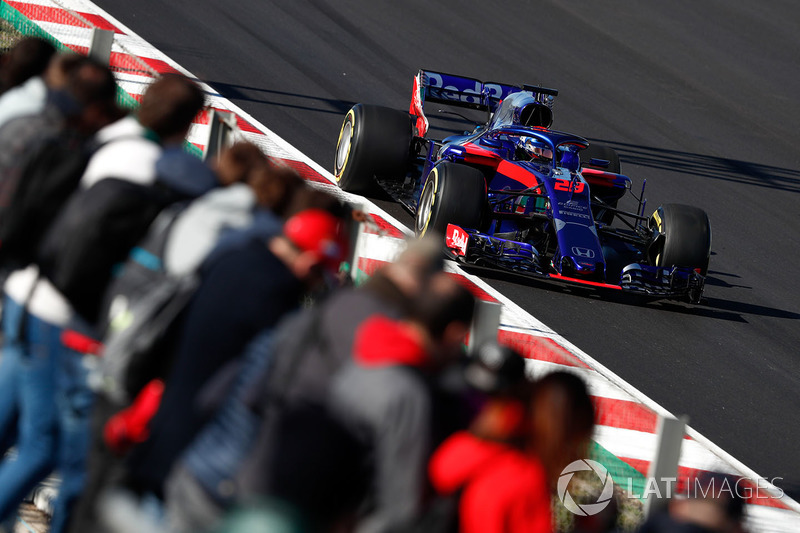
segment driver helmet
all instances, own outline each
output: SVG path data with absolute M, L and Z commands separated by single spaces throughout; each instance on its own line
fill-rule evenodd
M 552 150 L 548 148 L 543 147 L 532 138 L 530 137 L 526 137 L 522 144 L 524 150 L 532 159 L 544 159 L 551 160 L 553 156 Z

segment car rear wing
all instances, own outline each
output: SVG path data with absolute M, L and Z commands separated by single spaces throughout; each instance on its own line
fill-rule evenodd
M 502 100 L 511 94 L 522 91 L 532 92 L 538 100 L 551 105 L 553 97 L 559 94 L 557 90 L 537 86 L 527 85 L 518 86 L 491 82 L 485 82 L 472 78 L 424 70 L 420 70 L 414 79 L 412 98 L 409 112 L 417 117 L 416 128 L 418 136 L 422 137 L 426 134 L 429 125 L 423 110 L 424 102 L 434 102 L 486 111 L 492 113 L 496 110 Z

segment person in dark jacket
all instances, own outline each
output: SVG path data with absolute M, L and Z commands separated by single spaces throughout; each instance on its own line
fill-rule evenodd
M 333 377 L 323 407 L 316 415 L 300 410 L 285 417 L 269 464 L 262 474 L 271 478 L 269 495 L 293 504 L 322 528 L 329 526 L 350 512 L 356 514 L 356 532 L 386 532 L 414 519 L 421 511 L 426 482 L 425 469 L 433 445 L 433 391 L 436 377 L 462 353 L 464 340 L 472 318 L 474 297 L 448 274 L 438 273 L 432 277 L 425 290 L 414 302 L 410 317 L 397 321 L 378 314 L 363 322 L 356 333 L 352 358 Z M 342 507 L 332 509 L 329 502 L 334 498 Z M 331 436 L 337 447 L 325 445 Z
M 150 423 L 148 440 L 133 449 L 127 463 L 128 474 L 124 484 L 133 494 L 163 496 L 164 483 L 174 463 L 210 419 L 208 413 L 201 409 L 197 402 L 200 392 L 214 375 L 229 362 L 239 357 L 259 332 L 275 326 L 283 316 L 297 308 L 305 291 L 319 284 L 326 272 L 337 268 L 347 247 L 341 218 L 320 209 L 307 209 L 289 218 L 284 224 L 283 233 L 266 240 L 257 237 L 241 242 L 223 254 L 212 255 L 203 267 L 201 284 L 189 305 L 179 338 L 173 367 L 166 381 L 166 387 L 157 413 Z M 110 529 L 114 530 L 113 505 L 103 513 Z
M 108 109 L 107 102 L 99 106 L 97 101 L 88 109 L 80 105 L 81 101 L 94 100 L 93 95 L 88 92 L 83 95 L 77 95 L 82 90 L 74 83 L 78 80 L 73 74 L 79 66 L 89 60 L 75 54 L 60 54 L 51 60 L 51 65 L 48 69 L 49 76 L 42 78 L 44 102 L 37 112 L 13 116 L 0 124 L 0 209 L 5 209 L 11 203 L 19 181 L 26 166 L 48 140 L 55 138 L 68 130 L 72 130 L 84 137 L 90 136 L 100 128 L 108 123 L 108 117 L 104 123 L 97 123 L 88 119 L 92 116 L 102 117 L 108 113 L 97 113 L 104 108 Z M 107 95 L 102 99 L 107 101 Z
M 171 527 L 176 531 L 193 531 L 218 520 L 226 508 L 239 499 L 268 492 L 263 473 L 281 412 L 287 407 L 322 402 L 330 377 L 351 357 L 356 329 L 365 319 L 378 313 L 395 318 L 407 316 L 412 303 L 424 289 L 430 277 L 442 268 L 439 244 L 427 240 L 412 242 L 396 261 L 381 268 L 363 286 L 336 291 L 313 308 L 289 318 L 276 331 L 266 330 L 248 348 L 238 365 L 227 371 L 237 373 L 233 387 L 220 387 L 214 417 L 188 448 L 167 483 L 167 510 Z
M 96 526 L 95 503 L 98 495 L 108 483 L 112 481 L 129 442 L 141 439 L 140 433 L 127 427 L 128 415 L 119 416 L 111 425 L 113 429 L 106 429 L 107 421 L 129 406 L 129 399 L 137 396 L 144 385 L 156 379 L 165 380 L 173 352 L 169 347 L 176 328 L 169 327 L 162 341 L 147 352 L 149 356 L 132 363 L 114 358 L 113 347 L 119 336 L 125 336 L 136 321 L 138 307 L 165 283 L 180 280 L 193 287 L 197 272 L 206 257 L 229 232 L 244 228 L 255 229 L 266 237 L 280 233 L 283 220 L 259 200 L 268 184 L 253 177 L 265 174 L 273 167 L 257 146 L 246 142 L 238 142 L 221 152 L 212 165 L 220 186 L 187 204 L 183 202 L 165 211 L 151 225 L 147 235 L 133 250 L 106 292 L 101 331 L 105 331 L 103 338 L 105 347 L 101 370 L 103 389 L 96 399 L 92 415 L 92 442 L 88 465 L 87 484 L 73 515 L 69 530 L 84 533 Z M 165 153 L 156 165 L 159 175 L 197 175 L 186 168 L 186 161 L 175 153 Z M 136 424 L 142 432 L 146 430 L 146 424 Z M 123 369 L 124 376 L 114 370 Z

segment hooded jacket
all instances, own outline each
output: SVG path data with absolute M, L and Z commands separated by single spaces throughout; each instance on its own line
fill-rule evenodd
M 299 314 L 282 326 L 276 344 L 274 362 L 243 391 L 241 401 L 259 415 L 258 435 L 237 469 L 235 484 L 240 497 L 248 498 L 269 493 L 273 479 L 264 473 L 271 471 L 274 451 L 282 432 L 277 429 L 286 415 L 306 406 L 327 406 L 329 389 L 333 379 L 343 367 L 352 364 L 356 332 L 361 324 L 375 315 L 399 317 L 406 313 L 405 300 L 401 292 L 390 279 L 377 273 L 367 283 L 357 288 L 348 288 L 333 292 L 330 296 L 309 310 Z
M 447 439 L 434 453 L 429 464 L 429 477 L 434 488 L 441 494 L 450 494 L 462 488 L 459 510 L 460 532 L 465 533 L 549 533 L 553 531 L 551 513 L 551 497 L 544 468 L 538 460 L 503 444 L 484 440 L 466 432 L 459 432 Z
M 425 486 L 425 468 L 431 451 L 432 429 L 432 404 L 429 386 L 420 370 L 428 361 L 429 353 L 406 324 L 377 316 L 366 321 L 358 330 L 354 346 L 354 360 L 346 365 L 334 378 L 330 389 L 329 406 L 334 416 L 360 439 L 364 447 L 372 450 L 371 477 L 371 510 L 360 520 L 356 530 L 360 533 L 388 531 L 409 522 L 419 515 Z
M 177 219 L 171 229 L 164 254 L 164 266 L 171 275 L 184 275 L 195 271 L 217 245 L 225 238 L 225 234 L 255 226 L 268 228 L 264 231 L 265 240 L 270 235 L 278 234 L 281 230 L 281 221 L 273 214 L 263 209 L 258 208 L 252 188 L 245 184 L 237 183 L 225 188 L 216 189 L 195 200 Z

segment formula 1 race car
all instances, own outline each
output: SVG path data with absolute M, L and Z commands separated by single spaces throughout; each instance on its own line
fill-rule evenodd
M 550 129 L 553 119 L 552 106 L 558 91 L 538 86 L 485 83 L 475 79 L 421 70 L 414 80 L 410 112 L 358 103 L 345 115 L 335 154 L 335 176 L 342 190 L 370 195 L 380 186 L 416 216 L 415 231 L 420 236 L 435 232 L 444 236 L 448 257 L 464 265 L 490 268 L 531 276 L 656 297 L 700 301 L 709 264 L 711 232 L 708 216 L 701 208 L 678 204 L 664 204 L 645 217 L 644 185 L 638 198 L 631 190 L 631 179 L 621 174 L 619 158 L 614 150 L 575 135 Z M 427 138 L 430 124 L 422 108 L 427 101 L 489 113 L 487 120 L 472 131 L 438 140 Z M 618 210 L 618 201 L 627 193 L 633 195 L 639 206 L 636 213 Z

